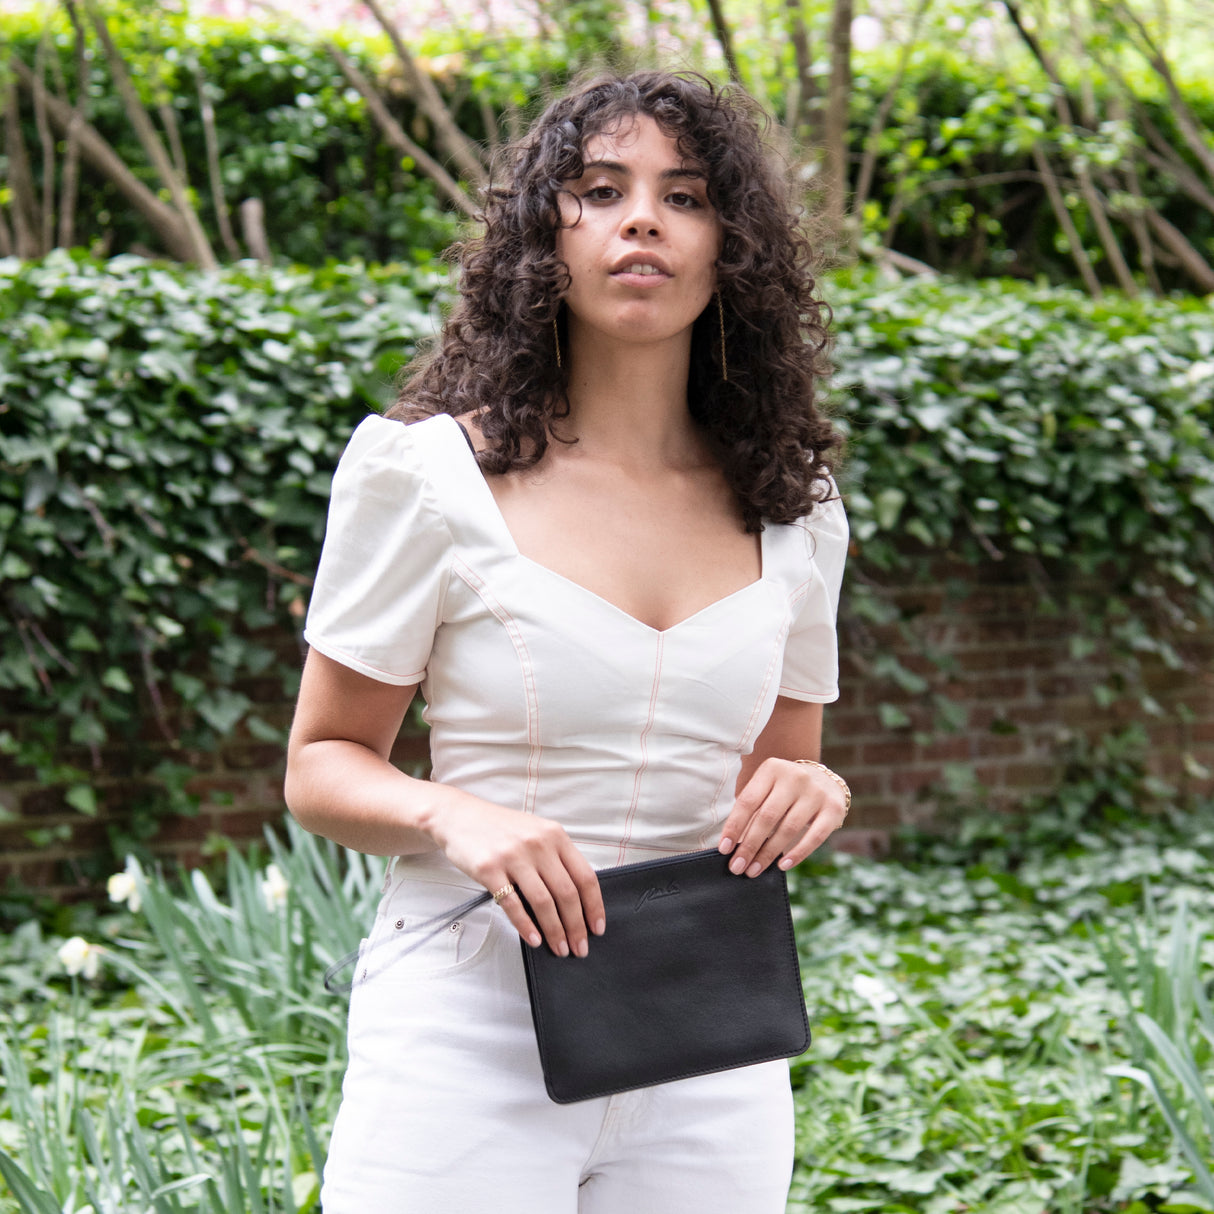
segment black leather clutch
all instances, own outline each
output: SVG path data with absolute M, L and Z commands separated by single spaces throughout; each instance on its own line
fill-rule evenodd
M 785 875 L 773 865 L 756 879 L 730 874 L 726 855 L 707 850 L 598 871 L 607 912 L 606 935 L 591 938 L 588 958 L 559 958 L 545 945 L 522 948 L 531 1007 L 547 1090 L 553 1102 L 568 1103 L 802 1053 L 810 1041 Z

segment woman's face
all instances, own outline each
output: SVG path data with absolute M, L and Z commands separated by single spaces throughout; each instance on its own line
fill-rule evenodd
M 647 115 L 628 119 L 588 140 L 583 154 L 585 170 L 581 178 L 565 182 L 561 202 L 562 227 L 556 236 L 556 253 L 567 265 L 571 281 L 565 297 L 572 340 L 595 334 L 602 338 L 647 344 L 689 336 L 690 327 L 711 299 L 716 283 L 716 262 L 722 245 L 722 225 L 706 194 L 707 181 L 701 166 L 683 160 L 674 141 Z

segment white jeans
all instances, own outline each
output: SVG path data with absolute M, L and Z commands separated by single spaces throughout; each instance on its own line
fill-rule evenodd
M 783 1214 L 794 1152 L 792 1103 L 786 1062 L 778 1061 L 569 1105 L 554 1104 L 544 1089 L 516 933 L 500 911 L 489 903 L 403 958 L 410 927 L 466 900 L 470 891 L 461 886 L 397 876 L 383 899 L 356 974 L 348 1027 L 350 1059 L 324 1177 L 323 1214 L 722 1214 Z

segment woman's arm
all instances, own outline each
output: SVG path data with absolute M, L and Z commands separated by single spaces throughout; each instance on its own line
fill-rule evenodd
M 719 847 L 723 854 L 735 853 L 730 865 L 731 871 L 756 876 L 780 857 L 780 867 L 786 869 L 802 861 L 841 825 L 846 813 L 846 796 L 838 783 L 821 770 L 794 762 L 798 759 L 819 759 L 824 706 L 779 696 L 770 719 L 756 741 L 753 752 L 743 760 L 735 804 L 722 829 Z
M 511 883 L 525 895 L 549 944 L 557 954 L 586 955 L 588 923 L 600 935 L 605 921 L 596 874 L 562 828 L 552 821 L 493 804 L 451 786 L 415 779 L 394 768 L 388 757 L 416 688 L 385 684 L 351 670 L 313 649 L 306 661 L 288 748 L 285 796 L 290 811 L 305 828 L 356 850 L 383 855 L 414 854 L 439 848 L 461 870 L 493 892 Z M 509 896 L 500 903 L 516 928 L 533 945 L 541 940 L 518 897 Z

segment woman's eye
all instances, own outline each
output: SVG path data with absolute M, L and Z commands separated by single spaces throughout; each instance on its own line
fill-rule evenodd
M 683 192 L 678 192 L 671 195 L 671 200 L 674 205 L 680 208 L 689 209 L 694 209 L 699 208 L 702 204 L 699 198 L 694 195 Z
M 583 194 L 583 197 L 591 201 L 608 201 L 615 197 L 618 193 L 613 186 L 604 185 L 592 187 Z

